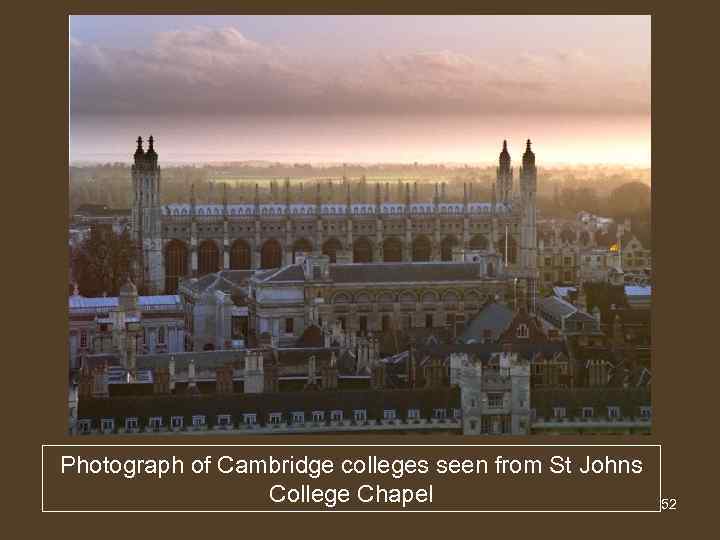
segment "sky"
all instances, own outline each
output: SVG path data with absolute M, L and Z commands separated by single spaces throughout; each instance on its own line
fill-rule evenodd
M 72 16 L 70 21 L 71 161 L 128 161 L 136 136 L 154 134 L 158 151 L 170 161 L 257 160 L 316 162 L 441 162 L 478 163 L 494 161 L 503 138 L 520 153 L 525 139 L 533 138 L 539 162 L 556 163 L 611 163 L 650 166 L 650 16 L 510 16 Z

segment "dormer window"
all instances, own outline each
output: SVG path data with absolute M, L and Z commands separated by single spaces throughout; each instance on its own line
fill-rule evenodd
M 517 338 L 526 339 L 529 337 L 529 329 L 527 325 L 525 324 L 520 324 L 517 328 L 516 333 Z
M 83 419 L 78 422 L 78 430 L 81 434 L 85 434 L 90 433 L 91 429 L 91 420 L 87 419 Z

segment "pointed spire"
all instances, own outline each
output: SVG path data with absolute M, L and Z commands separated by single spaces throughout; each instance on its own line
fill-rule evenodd
M 376 181 L 375 186 L 376 187 L 375 192 L 376 206 L 380 206 L 382 201 L 381 198 L 381 192 L 380 183 Z
M 535 156 L 531 148 L 531 140 L 527 139 L 526 147 L 526 151 L 523 155 L 523 168 L 525 169 L 534 167 L 535 163 Z
M 146 153 L 146 156 L 153 162 L 157 160 L 157 154 L 154 149 L 153 145 L 154 141 L 154 139 L 152 135 L 150 135 L 148 139 L 148 149 Z
M 406 183 L 405 186 L 405 197 L 406 201 L 405 203 L 409 208 L 410 202 L 410 188 L 409 183 Z
M 144 153 L 142 145 L 142 137 L 138 135 L 137 142 L 137 148 L 134 155 L 136 158 L 141 157 L 145 154 Z

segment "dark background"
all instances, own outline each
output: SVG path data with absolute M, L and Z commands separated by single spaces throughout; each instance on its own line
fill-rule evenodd
M 720 147 L 717 130 L 717 72 L 717 17 L 708 3 L 682 2 L 670 9 L 643 2 L 585 2 L 581 11 L 575 2 L 538 3 L 527 1 L 492 5 L 495 13 L 652 13 L 653 215 L 654 308 L 653 317 L 653 434 L 648 437 L 593 437 L 474 439 L 406 436 L 395 442 L 384 436 L 363 436 L 358 442 L 520 443 L 524 442 L 663 443 L 663 496 L 678 498 L 678 511 L 659 514 L 538 514 L 286 515 L 244 514 L 241 521 L 229 515 L 155 514 L 87 514 L 40 514 L 41 444 L 71 442 L 67 436 L 67 331 L 68 37 L 68 13 L 160 13 L 161 4 L 143 1 L 23 3 L 4 6 L 4 161 L 9 166 L 3 177 L 3 189 L 21 204 L 5 207 L 4 299 L 3 410 L 3 491 L 9 499 L 4 506 L 29 536 L 170 536 L 179 532 L 198 537 L 251 534 L 252 529 L 270 537 L 327 534 L 335 537 L 357 531 L 365 536 L 382 534 L 475 535 L 483 534 L 606 537 L 686 533 L 702 528 L 701 518 L 711 518 L 715 499 L 709 483 L 716 475 L 717 394 L 715 230 Z M 261 2 L 172 2 L 174 12 L 200 13 L 246 11 L 288 13 L 388 12 L 385 2 L 355 2 L 355 8 L 335 2 L 291 4 Z M 392 12 L 480 13 L 477 3 L 395 3 Z M 284 438 L 230 437 L 212 442 L 282 443 Z M 232 499 L 238 488 L 235 482 L 216 485 Z M 302 442 L 338 442 L 331 437 L 312 437 Z M 483 485 L 465 487 L 467 497 L 474 497 Z M 554 497 L 551 485 L 543 496 Z M 157 442 L 144 436 L 143 443 Z M 348 435 L 341 442 L 354 442 Z

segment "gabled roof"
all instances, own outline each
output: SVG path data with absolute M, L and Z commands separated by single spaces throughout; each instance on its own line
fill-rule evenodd
M 513 318 L 513 314 L 512 310 L 501 304 L 494 302 L 490 302 L 484 306 L 480 312 L 472 319 L 465 330 L 462 334 L 460 340 L 466 343 L 479 342 L 484 338 L 484 334 L 486 330 L 490 333 L 489 339 L 495 341 L 510 323 Z

